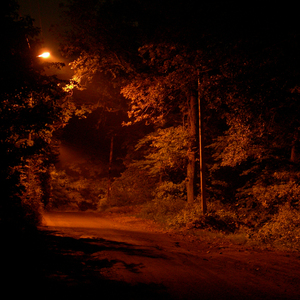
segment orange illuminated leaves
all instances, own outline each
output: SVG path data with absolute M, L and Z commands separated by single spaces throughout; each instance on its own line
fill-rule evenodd
M 140 77 L 142 78 L 137 79 L 121 89 L 121 93 L 125 98 L 130 99 L 131 103 L 131 108 L 128 112 L 129 118 L 133 118 L 135 123 L 146 119 L 151 119 L 151 121 L 160 120 L 162 116 L 161 115 L 164 109 L 164 103 L 167 96 L 163 85 L 159 78 L 152 79 L 148 78 L 144 78 Z

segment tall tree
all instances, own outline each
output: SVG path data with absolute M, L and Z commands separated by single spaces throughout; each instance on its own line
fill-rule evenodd
M 205 138 L 211 142 L 215 137 L 220 136 L 210 150 L 221 159 L 223 165 L 235 167 L 240 163 L 254 159 L 258 162 L 266 153 L 274 156 L 277 150 L 283 151 L 280 145 L 284 135 L 281 133 L 287 133 L 291 160 L 296 161 L 297 138 L 298 134 L 296 117 L 291 111 L 298 108 L 295 100 L 298 96 L 298 78 L 297 67 L 291 68 L 284 66 L 298 66 L 298 61 L 292 59 L 297 51 L 297 42 L 292 42 L 293 56 L 288 55 L 292 34 L 288 37 L 282 30 L 280 22 L 283 12 L 274 7 L 250 7 L 246 10 L 241 6 L 231 3 L 200 3 L 192 0 L 184 1 L 142 1 L 136 0 L 118 1 L 89 1 L 71 0 L 68 8 L 73 26 L 68 35 L 65 51 L 72 55 L 77 55 L 73 65 L 80 81 L 84 84 L 84 78 L 97 80 L 97 84 L 110 94 L 112 99 L 125 103 L 121 97 L 116 96 L 121 91 L 124 97 L 130 100 L 129 115 L 134 122 L 144 120 L 151 122 L 160 122 L 160 126 L 165 128 L 177 125 L 188 117 L 189 130 L 191 138 L 188 155 L 189 176 L 188 201 L 192 202 L 196 198 L 192 189 L 194 177 L 195 145 L 195 110 L 198 90 L 205 105 L 206 121 L 212 126 L 206 127 Z M 274 121 L 282 107 L 292 115 L 291 119 L 283 119 Z M 108 89 L 103 88 L 103 83 L 108 83 Z M 200 89 L 197 82 L 200 76 Z M 294 28 L 288 23 L 289 30 Z M 285 104 L 286 99 L 292 100 Z
M 198 114 L 197 113 L 197 71 L 193 64 L 197 58 L 197 53 L 191 52 L 186 48 L 179 45 L 165 44 L 147 45 L 140 49 L 145 62 L 149 67 L 151 71 L 144 74 L 123 88 L 122 92 L 125 97 L 131 100 L 131 110 L 129 114 L 134 122 L 144 119 L 151 122 L 159 123 L 163 126 L 173 126 L 182 121 L 187 117 L 187 126 L 189 134 L 189 145 L 187 153 L 187 161 L 186 182 L 188 203 L 193 203 L 195 199 L 196 167 L 197 133 Z
M 38 221 L 42 198 L 46 196 L 46 184 L 47 179 L 45 175 L 49 170 L 54 154 L 52 144 L 54 131 L 65 125 L 75 108 L 66 91 L 67 83 L 58 79 L 54 76 L 46 76 L 44 71 L 46 66 L 37 56 L 40 44 L 37 38 L 39 31 L 33 25 L 33 21 L 30 17 L 20 18 L 17 12 L 18 6 L 15 1 L 6 1 L 0 16 L 1 27 L 0 36 L 5 43 L 0 51 L 1 78 L 0 101 L 0 145 L 1 163 L 0 178 L 2 194 L 0 205 L 1 221 L 11 220 L 16 224 L 25 219 L 30 223 Z
M 210 95 L 215 100 L 211 102 L 219 112 L 226 124 L 223 128 L 217 141 L 213 144 L 215 155 L 219 160 L 219 167 L 226 172 L 230 169 L 244 175 L 235 180 L 240 183 L 239 190 L 235 190 L 234 201 L 240 200 L 241 204 L 248 201 L 252 204 L 276 210 L 277 206 L 287 200 L 287 188 L 293 186 L 291 193 L 298 189 L 297 184 L 292 183 L 297 176 L 297 157 L 296 152 L 298 140 L 299 59 L 297 53 L 299 49 L 299 28 L 292 26 L 293 18 L 285 24 L 281 22 L 284 11 L 275 11 L 271 16 L 266 13 L 265 18 L 258 18 L 258 24 L 254 25 L 253 21 L 248 24 L 240 22 L 247 33 L 244 37 L 237 31 L 230 38 L 223 60 L 217 85 L 217 90 L 210 89 Z M 279 184 L 282 188 L 279 193 Z
M 161 120 L 167 121 L 166 116 L 171 110 L 173 115 L 182 120 L 182 115 L 188 116 L 191 139 L 188 155 L 188 202 L 191 203 L 195 200 L 196 144 L 197 106 L 197 68 L 205 69 L 208 59 L 201 65 L 199 60 L 199 43 L 202 48 L 208 43 L 201 39 L 200 44 L 198 38 L 207 32 L 207 26 L 203 26 L 208 19 L 205 12 L 209 10 L 209 6 L 190 1 L 186 4 L 181 1 L 174 3 L 170 1 L 140 1 L 136 0 L 118 1 L 93 1 L 85 2 L 77 0 L 73 0 L 68 7 L 68 15 L 73 25 L 71 30 L 67 33 L 67 38 L 64 49 L 65 53 L 78 56 L 73 64 L 77 79 L 83 83 L 85 78 L 89 80 L 98 78 L 98 86 L 106 83 L 113 98 L 112 102 L 120 98 L 112 94 L 113 90 L 117 92 L 122 88 L 122 94 L 133 102 L 129 115 L 135 118 L 135 121 L 144 120 L 151 122 Z M 198 14 L 205 16 L 205 21 L 199 18 Z M 103 87 L 102 92 L 108 89 Z

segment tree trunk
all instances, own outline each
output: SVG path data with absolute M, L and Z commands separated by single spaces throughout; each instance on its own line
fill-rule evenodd
M 197 134 L 197 98 L 195 94 L 191 94 L 189 98 L 189 131 L 191 139 L 189 145 L 189 147 L 187 155 L 188 159 L 187 170 L 187 186 L 186 184 L 187 192 L 187 200 L 188 204 L 190 204 L 194 203 L 195 195 L 196 168 L 195 166 L 196 162 L 196 148 L 197 142 L 196 138 Z

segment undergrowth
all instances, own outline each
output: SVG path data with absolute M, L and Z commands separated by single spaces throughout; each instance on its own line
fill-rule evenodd
M 278 214 L 274 215 L 270 220 L 270 221 L 265 223 L 258 231 L 253 234 L 253 239 L 264 244 L 274 246 L 281 249 L 291 249 L 295 250 L 300 251 L 300 211 L 293 208 L 287 205 L 283 205 L 279 210 Z
M 140 217 L 153 219 L 165 227 L 184 231 L 197 236 L 204 236 L 208 238 L 224 238 L 236 244 L 247 244 L 261 248 L 272 247 L 281 250 L 285 250 L 300 251 L 300 213 L 297 209 L 284 205 L 272 217 L 266 218 L 254 225 L 245 216 L 240 210 L 236 210 L 226 207 L 220 203 L 209 203 L 207 214 L 203 216 L 200 204 L 196 203 L 191 206 L 187 206 L 185 201 L 177 199 L 165 199 L 161 202 L 153 201 L 144 205 Z

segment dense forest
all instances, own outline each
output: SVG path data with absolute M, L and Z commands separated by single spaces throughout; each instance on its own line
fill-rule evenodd
M 59 63 L 48 65 L 39 61 L 34 52 L 38 45 L 38 29 L 34 27 L 31 19 L 17 16 L 13 1 L 9 1 L 1 17 L 2 39 L 7 41 L 1 56 L 2 69 L 6 70 L 1 79 L 1 179 L 3 198 L 1 202 L 1 220 L 22 216 L 31 220 L 37 220 L 41 209 L 73 204 L 82 209 L 94 209 L 103 210 L 113 206 L 141 205 L 141 215 L 175 228 L 203 229 L 228 233 L 243 234 L 245 238 L 284 247 L 300 250 L 300 198 L 299 139 L 300 87 L 299 30 L 296 15 L 280 6 L 237 6 L 234 2 L 206 3 L 201 1 L 137 0 L 69 0 L 62 8 L 63 20 L 57 33 L 61 42 L 61 54 L 69 60 L 74 73 L 71 83 L 44 74 L 44 67 L 59 67 Z M 99 164 L 91 161 L 83 166 L 71 164 L 67 170 L 55 168 L 58 152 L 57 140 L 64 140 L 73 123 L 84 124 L 90 119 L 91 128 L 83 128 L 107 139 L 105 176 L 101 175 Z M 79 116 L 84 113 L 86 106 L 91 112 L 82 122 Z

